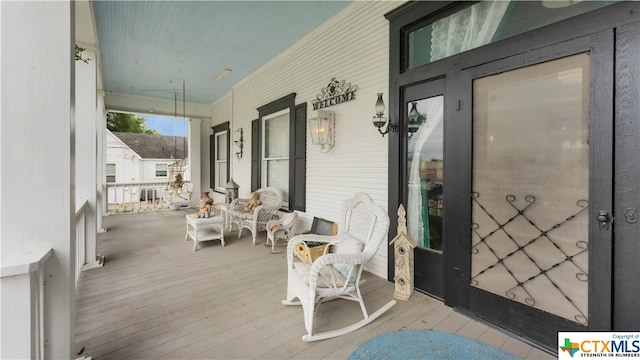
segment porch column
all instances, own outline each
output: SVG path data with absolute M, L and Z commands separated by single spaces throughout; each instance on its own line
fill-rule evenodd
M 97 232 L 99 233 L 107 231 L 103 226 L 103 217 L 107 213 L 106 200 L 106 179 L 105 175 L 106 165 L 106 147 L 105 143 L 106 133 L 106 112 L 104 98 L 105 94 L 104 90 L 99 90 L 97 91 L 96 122 L 97 146 L 97 156 L 96 163 L 97 167 L 96 176 L 96 190 L 97 194 L 96 203 L 96 218 Z
M 75 122 L 74 114 L 75 88 L 74 34 L 75 26 L 74 7 L 70 1 L 41 2 L 0 1 L 0 29 L 2 48 L 0 101 L 2 105 L 0 127 L 0 216 L 2 223 L 0 228 L 1 262 L 8 281 L 30 281 L 34 262 L 24 257 L 38 249 L 53 249 L 47 261 L 43 255 L 35 263 L 45 261 L 41 296 L 43 301 L 40 313 L 27 294 L 33 283 L 5 285 L 5 278 L 0 282 L 2 330 L 3 335 L 0 341 L 0 359 L 21 358 L 33 347 L 27 335 L 15 344 L 15 335 L 5 336 L 19 329 L 26 329 L 31 320 L 27 315 L 16 313 L 16 309 L 25 309 L 25 304 L 29 304 L 32 318 L 39 315 L 42 319 L 42 343 L 34 345 L 42 348 L 41 358 L 66 359 L 74 358 L 75 308 Z M 5 264 L 13 264 L 17 270 L 13 277 Z
M 189 167 L 191 179 L 190 179 L 193 185 L 193 191 L 190 203 L 190 207 L 196 207 L 199 201 L 200 195 L 203 191 L 202 189 L 201 172 L 202 165 L 201 164 L 201 156 L 200 152 L 201 146 L 200 133 L 201 119 L 191 118 L 189 122 L 189 144 L 188 149 Z
M 75 80 L 76 90 L 75 94 L 76 106 L 76 210 L 86 201 L 85 220 L 84 254 L 79 254 L 82 261 L 80 265 L 84 269 L 102 265 L 96 255 L 97 215 L 97 195 L 96 188 L 98 167 L 97 163 L 98 155 L 96 115 L 98 104 L 96 84 L 97 74 L 97 54 L 95 50 L 87 48 L 81 56 L 89 62 L 75 61 L 76 76 Z

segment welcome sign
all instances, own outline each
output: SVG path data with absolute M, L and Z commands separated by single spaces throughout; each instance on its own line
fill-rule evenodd
M 359 86 L 348 83 L 344 80 L 340 81 L 333 77 L 327 86 L 321 89 L 320 93 L 316 95 L 316 97 L 312 102 L 313 110 L 317 110 L 353 100 L 355 99 L 355 94 Z

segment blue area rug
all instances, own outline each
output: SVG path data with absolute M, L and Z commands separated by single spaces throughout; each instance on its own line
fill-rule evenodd
M 492 346 L 475 340 L 460 336 L 431 330 L 425 330 L 408 329 L 383 334 L 375 337 L 361 345 L 349 356 L 348 360 L 373 359 L 488 359 L 502 359 L 507 360 L 520 359 L 514 355 Z

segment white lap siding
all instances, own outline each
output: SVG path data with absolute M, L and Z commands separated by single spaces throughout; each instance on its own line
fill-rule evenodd
M 258 118 L 257 108 L 292 93 L 296 93 L 295 104 L 307 102 L 307 117 L 314 117 L 316 113 L 311 103 L 332 78 L 359 86 L 354 100 L 325 108 L 335 112 L 336 124 L 336 134 L 335 147 L 327 153 L 321 153 L 318 145 L 313 145 L 307 130 L 306 209 L 306 213 L 301 214 L 301 223 L 308 226 L 313 215 L 335 221 L 343 200 L 360 191 L 370 194 L 376 203 L 387 208 L 388 159 L 387 138 L 380 135 L 371 123 L 377 92 L 383 92 L 385 103 L 388 99 L 388 51 L 389 23 L 384 17 L 385 13 L 399 6 L 403 2 L 357 2 L 349 5 L 342 11 L 236 85 L 231 93 L 212 106 L 212 123 L 203 124 L 203 143 L 205 134 L 211 134 L 210 127 L 231 119 L 231 129 L 244 128 L 245 156 L 240 160 L 232 158 L 232 171 L 234 180 L 238 183 L 240 196 L 245 196 L 250 192 L 251 178 L 251 121 Z M 387 278 L 387 247 L 383 245 L 367 270 L 383 278 Z M 396 210 L 392 209 L 389 216 L 395 216 Z

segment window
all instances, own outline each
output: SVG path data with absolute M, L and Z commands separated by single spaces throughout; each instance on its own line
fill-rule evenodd
M 224 192 L 226 183 L 229 181 L 230 165 L 230 138 L 229 121 L 212 128 L 213 133 L 210 137 L 210 187 L 215 191 Z
M 292 210 L 305 211 L 306 181 L 306 102 L 295 106 L 295 92 L 258 108 L 259 118 L 252 122 L 251 131 L 251 167 L 252 171 L 251 192 L 261 187 L 271 186 L 280 189 L 283 194 L 283 207 Z
M 224 191 L 224 188 L 227 181 L 227 165 L 228 161 L 227 146 L 227 137 L 228 131 L 222 131 L 214 134 L 216 156 L 215 159 L 215 185 L 214 189 L 221 191 Z
M 261 182 L 261 187 L 274 187 L 280 189 L 283 194 L 284 205 L 288 206 L 289 190 L 289 120 L 290 117 L 289 108 L 264 118 L 262 128 L 264 129 L 263 133 L 262 166 L 263 172 Z
M 116 164 L 106 164 L 106 182 L 109 183 L 115 183 L 116 181 Z
M 167 164 L 155 164 L 155 176 L 158 177 L 167 177 L 168 175 L 168 169 Z

